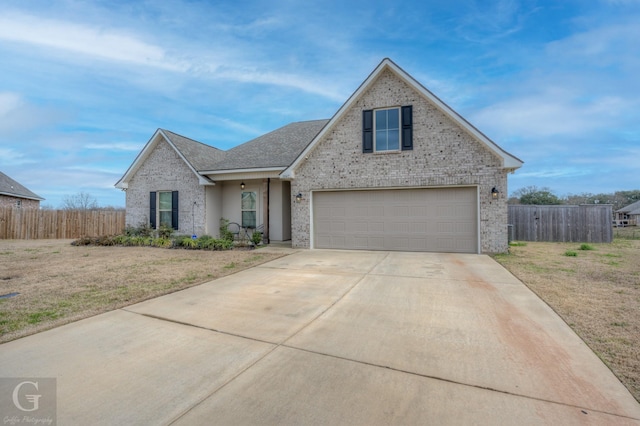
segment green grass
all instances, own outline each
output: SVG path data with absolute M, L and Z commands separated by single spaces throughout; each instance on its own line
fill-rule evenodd
M 625 322 L 614 322 L 610 324 L 613 326 L 620 327 L 626 327 L 628 324 Z
M 44 320 L 53 319 L 57 318 L 60 314 L 56 311 L 42 311 L 40 312 L 36 312 L 28 315 L 27 322 L 30 324 L 36 324 Z
M 511 241 L 513 242 L 509 242 L 509 246 L 516 247 L 522 247 L 527 245 L 527 243 L 525 242 Z
M 236 267 L 237 266 L 235 262 L 232 262 L 226 265 L 224 265 L 224 268 L 227 269 L 232 269 Z
M 582 243 L 584 244 L 581 244 L 579 249 L 585 251 L 591 250 L 595 250 L 595 248 L 591 245 L 586 243 Z
M 565 256 L 572 257 L 577 257 L 577 252 L 572 250 L 567 250 L 564 254 Z

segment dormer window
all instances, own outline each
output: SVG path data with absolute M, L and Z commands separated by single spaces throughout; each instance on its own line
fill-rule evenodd
M 412 106 L 401 106 L 403 107 L 384 108 L 373 110 L 367 110 L 363 111 L 363 153 L 382 152 L 389 152 L 413 149 L 412 134 Z

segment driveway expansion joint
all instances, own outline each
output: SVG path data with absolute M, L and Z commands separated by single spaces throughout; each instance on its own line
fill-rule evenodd
M 560 402 L 543 398 L 511 392 L 490 387 L 466 383 L 437 376 L 429 375 L 401 369 L 390 366 L 373 363 L 321 352 L 306 349 L 289 345 L 283 344 L 277 346 L 280 346 L 308 353 L 354 363 L 393 371 L 418 377 L 435 380 L 448 383 L 507 395 L 557 405 L 581 410 L 585 414 L 592 412 L 627 419 L 640 421 L 640 418 L 632 417 L 624 415 L 572 404 Z
M 151 314 L 132 311 L 128 310 L 125 308 L 120 308 L 121 311 L 123 311 L 134 314 L 149 318 L 167 322 L 176 324 L 208 331 L 249 340 L 257 342 L 264 343 L 272 345 L 278 345 L 278 343 L 268 341 L 250 337 L 224 331 L 208 327 L 206 327 L 186 322 L 172 319 Z

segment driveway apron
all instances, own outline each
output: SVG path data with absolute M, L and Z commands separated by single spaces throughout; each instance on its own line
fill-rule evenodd
M 0 377 L 56 377 L 58 424 L 404 424 L 640 424 L 640 405 L 602 362 L 552 310 L 516 278 L 490 258 L 482 255 L 316 250 L 305 250 L 221 279 L 1 345 L 0 350 Z

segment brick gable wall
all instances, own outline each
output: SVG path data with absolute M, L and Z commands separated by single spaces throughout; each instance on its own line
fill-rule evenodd
M 176 152 L 165 140 L 161 140 L 149 155 L 131 179 L 126 194 L 126 226 L 138 226 L 144 223 L 149 223 L 149 193 L 153 191 L 179 191 L 179 229 L 177 233 L 191 235 L 194 230 L 197 235 L 204 235 L 205 223 L 205 187 L 200 185 L 197 177 Z M 192 218 L 196 218 L 194 226 Z
M 354 189 L 415 187 L 478 186 L 480 197 L 480 239 L 482 252 L 504 252 L 507 248 L 507 175 L 500 165 L 501 160 L 390 70 L 382 72 L 368 90 L 343 115 L 340 120 L 300 165 L 292 182 L 292 194 L 303 193 L 303 202 L 292 204 L 292 243 L 294 247 L 306 248 L 310 247 L 310 191 L 322 189 Z M 413 150 L 390 153 L 362 154 L 362 110 L 413 104 Z M 500 192 L 500 199 L 492 200 L 490 191 L 495 186 Z

